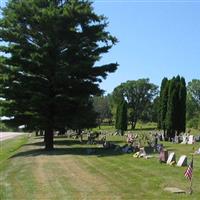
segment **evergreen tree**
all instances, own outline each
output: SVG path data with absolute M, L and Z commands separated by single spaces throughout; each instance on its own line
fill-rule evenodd
M 53 131 L 58 128 L 69 127 L 77 127 L 82 128 L 95 125 L 91 122 L 95 120 L 94 114 L 90 101 L 91 95 L 99 95 L 103 92 L 99 87 L 99 83 L 111 72 L 116 70 L 117 64 L 113 63 L 100 66 L 96 66 L 97 61 L 99 61 L 102 53 L 107 53 L 112 46 L 117 42 L 116 38 L 110 35 L 106 28 L 108 24 L 104 16 L 95 14 L 91 2 L 78 0 L 10 0 L 7 5 L 3 10 L 0 22 L 0 40 L 4 42 L 0 48 L 6 55 L 1 60 L 0 92 L 1 96 L 7 100 L 4 103 L 4 114 L 11 118 L 7 123 L 17 126 L 24 124 L 30 130 L 37 128 L 45 130 L 45 146 L 47 150 L 53 149 Z M 83 118 L 88 120 L 77 119 L 79 115 Z
M 123 101 L 122 105 L 121 114 L 121 129 L 122 131 L 126 131 L 127 129 L 127 120 L 128 122 L 127 117 L 127 105 L 126 101 Z
M 179 112 L 179 130 L 177 131 L 181 132 L 185 132 L 186 126 L 186 102 L 187 92 L 185 80 L 183 77 L 181 77 L 180 82 L 179 98 L 180 108 L 181 108 Z
M 174 115 L 173 119 L 174 121 L 172 122 L 174 127 L 173 133 L 174 131 L 174 135 L 175 137 L 175 132 L 178 131 L 180 125 L 179 122 L 179 117 L 180 113 L 179 115 L 181 109 L 180 104 L 179 94 L 180 88 L 180 77 L 179 75 L 175 77 L 175 81 L 174 96 L 175 94 L 174 99 L 174 103 L 173 101 L 174 107 Z
M 160 104 L 159 115 L 159 119 L 158 123 L 159 127 L 163 129 L 165 134 L 166 126 L 166 116 L 167 110 L 168 94 L 169 82 L 167 78 L 163 78 L 161 85 L 160 96 Z
M 167 136 L 168 138 L 173 137 L 174 134 L 175 136 L 175 123 L 174 125 L 175 119 L 175 112 L 176 106 L 175 108 L 176 103 L 175 105 L 176 99 L 176 81 L 174 76 L 170 81 L 169 85 L 168 94 L 167 110 L 166 117 L 166 122 Z
M 127 130 L 127 105 L 126 101 L 122 100 L 118 105 L 117 107 L 116 118 L 115 128 L 119 131 L 121 131 L 121 134 L 123 134 L 123 132 Z
M 169 137 L 171 138 L 175 136 L 175 133 L 180 134 L 180 132 L 184 132 L 185 131 L 186 115 L 186 87 L 185 80 L 183 77 L 177 76 L 178 77 L 173 77 L 171 81 L 170 79 L 170 82 L 168 90 L 168 97 L 167 108 L 165 124 L 167 129 L 168 135 L 168 139 Z

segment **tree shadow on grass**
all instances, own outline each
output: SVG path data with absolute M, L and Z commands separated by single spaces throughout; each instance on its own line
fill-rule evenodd
M 120 155 L 122 154 L 121 150 L 116 151 L 113 149 L 106 149 L 102 147 L 72 147 L 74 148 L 68 147 L 70 148 L 55 148 L 55 149 L 51 151 L 47 151 L 44 149 L 33 149 L 25 151 L 20 152 L 12 156 L 11 158 L 22 157 L 32 157 L 44 155 L 49 156 L 69 155 L 90 156 L 95 156 L 99 157 L 114 156 Z
M 78 140 L 67 139 L 65 140 L 54 140 L 54 144 L 55 146 L 60 145 L 70 146 L 75 145 L 86 145 L 88 141 L 89 140 L 84 140 L 81 142 Z M 42 141 L 40 141 L 38 142 L 25 144 L 24 146 L 44 146 L 44 142 Z M 117 144 L 122 143 L 121 141 L 109 141 L 108 139 L 109 142 Z M 98 141 L 94 141 L 98 144 L 97 145 L 99 144 Z

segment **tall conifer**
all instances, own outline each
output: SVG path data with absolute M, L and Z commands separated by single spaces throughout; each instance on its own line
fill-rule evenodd
M 123 134 L 123 132 L 127 130 L 127 104 L 125 100 L 122 100 L 118 105 L 117 107 L 116 120 L 115 128 L 119 131 L 121 131 L 121 134 Z
M 160 115 L 159 119 L 159 123 L 160 127 L 164 130 L 165 133 L 166 127 L 166 123 L 165 125 L 166 117 L 167 108 L 168 96 L 168 92 L 169 82 L 167 78 L 164 78 L 162 81 L 161 85 L 160 98 L 160 102 L 159 117 Z
M 45 130 L 45 145 L 47 150 L 53 149 L 53 131 L 58 128 L 69 127 L 74 127 L 83 128 L 88 127 L 91 120 L 95 120 L 95 117 L 86 117 L 95 115 L 92 109 L 90 96 L 103 93 L 98 84 L 110 73 L 115 71 L 117 67 L 117 63 L 111 63 L 99 66 L 95 64 L 99 61 L 103 53 L 107 53 L 117 41 L 106 29 L 108 24 L 106 18 L 102 15 L 98 15 L 94 12 L 91 1 L 71 0 L 9 0 L 7 6 L 3 9 L 2 16 L 0 20 L 0 40 L 4 42 L 0 48 L 7 56 L 1 59 L 0 68 L 2 76 L 0 78 L 0 91 L 1 97 L 5 99 L 4 104 L 5 116 L 12 117 L 9 122 L 16 126 L 24 124 L 28 129 L 32 130 L 38 128 Z

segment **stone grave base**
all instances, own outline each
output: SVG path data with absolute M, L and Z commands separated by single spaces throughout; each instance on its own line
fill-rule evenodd
M 185 193 L 187 192 L 183 190 L 175 187 L 167 187 L 163 189 L 165 190 L 163 191 L 167 191 L 173 193 Z

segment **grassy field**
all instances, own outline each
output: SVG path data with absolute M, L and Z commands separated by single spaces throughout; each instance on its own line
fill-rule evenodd
M 135 130 L 139 131 L 137 130 L 153 130 L 157 129 L 157 123 L 151 122 L 147 123 L 139 122 L 141 121 L 137 122 L 135 129 Z M 113 126 L 105 125 L 100 125 L 102 126 L 92 129 L 95 131 L 100 131 L 98 130 L 105 131 L 109 131 L 114 132 L 116 131 L 114 125 Z M 128 131 L 131 131 L 131 125 L 128 125 Z
M 128 129 L 127 131 L 136 132 L 140 131 L 143 132 L 152 131 L 161 132 L 157 130 L 157 124 L 153 122 L 145 123 L 139 121 L 136 125 L 135 130 L 131 130 L 131 126 L 129 124 Z M 99 127 L 91 129 L 94 131 L 103 131 L 112 132 L 112 133 L 116 132 L 114 125 L 113 126 L 105 125 L 101 125 L 99 129 Z M 191 128 L 187 128 L 186 131 L 186 132 L 190 131 L 190 134 L 195 135 L 200 135 L 200 130 Z
M 1 159 L 0 178 L 0 199 L 5 200 L 38 200 L 42 199 L 46 200 L 85 199 L 97 200 L 116 199 L 154 199 L 199 199 L 200 195 L 200 189 L 199 185 L 200 175 L 200 156 L 195 155 L 194 164 L 194 173 L 193 186 L 194 192 L 192 195 L 186 194 L 172 194 L 164 191 L 164 187 L 178 187 L 188 191 L 189 182 L 184 176 L 185 167 L 174 167 L 158 163 L 158 154 L 154 154 L 154 158 L 149 159 L 137 158 L 133 158 L 131 154 L 124 154 L 110 150 L 106 150 L 101 148 L 97 145 L 80 144 L 78 140 L 73 140 L 62 137 L 56 138 L 55 143 L 56 151 L 48 152 L 43 150 L 42 138 L 30 138 L 26 145 L 27 138 L 20 137 L 20 138 L 2 144 L 1 149 Z M 164 143 L 165 147 L 170 151 L 176 152 L 177 158 L 182 154 L 187 154 L 190 161 L 193 145 L 185 145 L 180 144 Z M 124 138 L 119 136 L 110 136 L 109 139 L 121 145 L 124 141 Z M 94 152 L 91 156 L 87 152 L 87 148 L 93 148 Z M 200 142 L 194 145 L 196 149 L 200 146 Z M 24 144 L 20 149 L 17 148 Z

